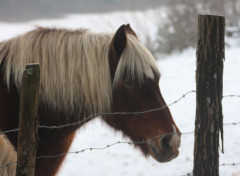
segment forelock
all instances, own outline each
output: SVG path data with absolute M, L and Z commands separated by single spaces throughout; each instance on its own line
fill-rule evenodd
M 144 82 L 144 78 L 147 78 L 154 79 L 155 76 L 160 76 L 160 73 L 156 62 L 153 56 L 146 47 L 143 46 L 134 36 L 130 35 L 128 35 L 128 39 L 126 47 L 123 52 L 122 54 L 116 70 L 115 76 L 113 81 L 113 85 L 116 85 L 119 80 L 124 80 L 126 79 L 139 82 L 141 84 L 145 83 Z

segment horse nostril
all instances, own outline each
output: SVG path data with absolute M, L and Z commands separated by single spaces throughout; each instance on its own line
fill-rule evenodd
M 171 149 L 170 143 L 172 136 L 171 134 L 167 134 L 163 135 L 160 139 L 160 145 L 163 150 L 167 150 Z

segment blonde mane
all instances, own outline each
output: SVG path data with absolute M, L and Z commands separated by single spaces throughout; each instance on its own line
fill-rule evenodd
M 160 75 L 157 64 L 154 58 L 147 48 L 142 45 L 138 40 L 137 38 L 132 35 L 128 35 L 128 40 L 127 45 L 122 54 L 119 62 L 117 67 L 113 83 L 114 88 L 115 86 L 119 80 L 127 79 L 131 81 L 135 79 L 138 83 L 143 84 L 144 82 L 144 76 L 148 78 L 154 79 L 155 75 L 159 77 Z M 128 76 L 127 77 L 125 76 L 124 78 L 124 74 Z
M 56 109 L 63 109 L 66 111 L 71 112 L 77 109 L 81 111 L 83 108 L 88 114 L 93 113 L 110 112 L 112 99 L 112 86 L 108 56 L 109 49 L 113 36 L 111 33 L 94 33 L 84 30 L 49 29 L 40 27 L 23 35 L 0 43 L 0 63 L 4 60 L 5 70 L 5 77 L 8 87 L 12 79 L 19 91 L 21 87 L 22 72 L 26 64 L 31 63 L 39 63 L 41 72 L 40 79 L 40 103 Z M 137 39 L 128 34 L 128 41 L 120 60 L 117 68 L 113 84 L 117 83 L 122 78 L 124 70 L 129 72 L 129 77 L 135 77 L 141 81 L 145 76 L 152 78 L 154 77 L 153 72 L 159 74 L 157 66 L 153 57 L 150 53 Z

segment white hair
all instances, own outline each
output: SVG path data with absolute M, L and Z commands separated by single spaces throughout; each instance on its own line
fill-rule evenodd
M 108 33 L 94 33 L 84 30 L 79 30 L 51 29 L 39 27 L 38 29 L 29 32 L 25 34 L 0 43 L 0 64 L 4 59 L 5 69 L 5 77 L 8 87 L 12 79 L 19 91 L 21 86 L 22 73 L 27 63 L 40 63 L 40 102 L 52 108 L 59 109 L 71 112 L 75 109 L 83 109 L 89 113 L 94 113 L 109 112 L 111 108 L 112 96 L 112 85 L 109 64 L 109 48 L 114 34 Z M 150 52 L 132 35 L 128 35 L 128 40 L 117 67 L 113 84 L 123 77 L 123 71 L 127 71 L 130 77 L 134 77 L 141 81 L 145 75 L 150 78 L 154 77 L 154 72 L 159 74 L 156 62 Z

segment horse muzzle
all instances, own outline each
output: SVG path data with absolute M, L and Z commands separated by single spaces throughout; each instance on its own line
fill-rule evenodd
M 166 162 L 170 161 L 178 156 L 179 152 L 179 149 L 178 151 L 181 142 L 181 138 L 179 134 L 163 134 L 160 139 L 155 139 L 148 142 L 150 152 L 153 158 L 160 162 Z

